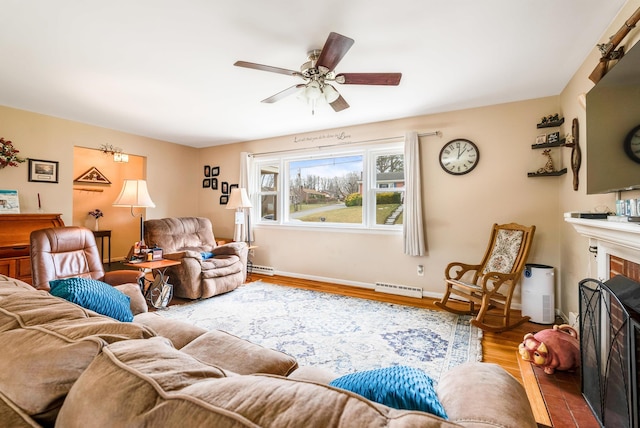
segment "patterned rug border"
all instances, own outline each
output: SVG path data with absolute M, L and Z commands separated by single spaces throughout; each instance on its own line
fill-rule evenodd
M 420 308 L 268 283 L 256 280 L 231 292 L 208 299 L 173 305 L 157 312 L 161 316 L 188 322 L 209 330 L 220 329 L 263 346 L 287 353 L 298 359 L 300 365 L 314 365 L 330 369 L 338 375 L 392 365 L 407 365 L 423 369 L 436 381 L 449 369 L 466 361 L 482 361 L 482 330 L 469 324 L 471 318 L 433 309 Z M 287 298 L 273 297 L 274 293 L 285 293 Z M 252 314 L 247 308 L 255 308 Z

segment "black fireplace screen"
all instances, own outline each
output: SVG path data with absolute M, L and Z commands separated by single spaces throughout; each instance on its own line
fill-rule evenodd
M 586 279 L 580 282 L 579 288 L 580 298 L 580 328 L 582 391 L 585 398 L 602 425 L 608 427 L 638 427 L 638 381 L 637 362 L 639 354 L 640 334 L 640 284 L 628 278 L 618 275 L 604 283 L 593 279 Z

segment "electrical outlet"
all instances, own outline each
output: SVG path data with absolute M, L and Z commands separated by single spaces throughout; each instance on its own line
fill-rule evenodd
M 424 276 L 424 266 L 422 265 L 418 265 L 417 268 L 417 275 L 420 276 Z

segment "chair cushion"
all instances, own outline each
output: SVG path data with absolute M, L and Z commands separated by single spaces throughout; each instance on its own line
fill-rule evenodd
M 348 374 L 332 381 L 329 385 L 348 390 L 363 396 L 368 399 L 397 409 L 416 410 L 427 412 L 446 419 L 447 415 L 436 394 L 432 379 L 421 370 L 405 366 L 394 366 L 390 367 Z
M 498 231 L 493 249 L 489 259 L 485 266 L 484 273 L 493 272 L 497 272 L 507 274 L 511 272 L 521 247 L 523 240 L 524 232 L 520 230 L 508 230 L 502 229 Z
M 103 282 L 91 279 L 75 277 L 49 281 L 51 294 L 69 301 L 96 312 L 124 322 L 130 322 L 134 319 L 130 306 L 130 297 L 109 285 Z

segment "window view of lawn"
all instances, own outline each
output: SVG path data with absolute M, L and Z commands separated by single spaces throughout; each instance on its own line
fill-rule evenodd
M 260 222 L 265 224 L 300 225 L 305 223 L 326 224 L 330 227 L 342 224 L 357 227 L 374 227 L 378 229 L 386 227 L 397 230 L 403 223 L 404 195 L 404 158 L 401 144 L 374 146 L 361 149 L 352 149 L 323 154 L 286 156 L 279 159 L 266 159 L 256 164 L 260 179 L 260 202 L 258 208 L 261 214 Z
M 297 213 L 295 217 L 298 220 L 308 222 L 348 223 L 362 223 L 362 206 L 348 207 L 344 206 L 310 214 L 305 214 L 305 211 L 317 209 L 318 205 L 304 205 Z M 401 207 L 401 204 L 383 204 L 377 206 L 376 213 L 376 224 L 402 224 L 402 213 L 388 223 L 387 221 L 391 216 L 395 212 Z M 324 205 L 321 207 L 336 207 L 332 204 L 330 205 Z

